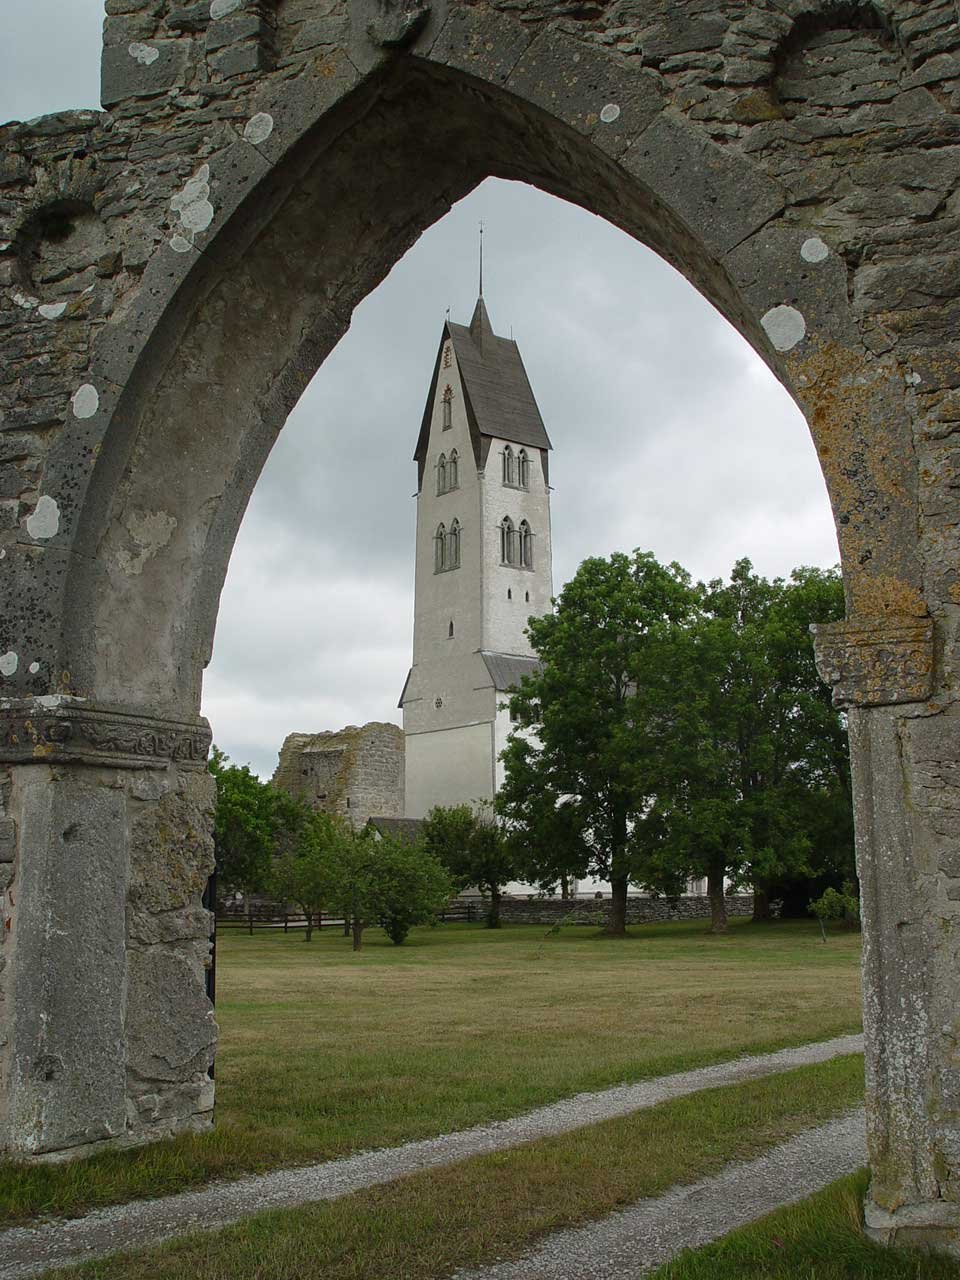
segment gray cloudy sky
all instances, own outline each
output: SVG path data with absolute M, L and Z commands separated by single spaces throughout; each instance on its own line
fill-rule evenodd
M 232 757 L 269 777 L 285 734 L 400 717 L 395 705 L 409 664 L 412 637 L 415 468 L 411 460 L 445 310 L 465 323 L 475 302 L 477 223 L 486 227 L 485 297 L 497 332 L 515 332 L 555 450 L 551 462 L 555 588 L 568 579 L 585 556 L 641 547 L 683 564 L 698 578 L 724 574 L 744 554 L 766 575 L 786 574 L 797 564 L 834 564 L 838 553 L 825 489 L 804 421 L 788 395 L 740 337 L 678 274 L 641 245 L 595 216 L 520 184 L 488 180 L 430 229 L 354 315 L 352 327 L 315 378 L 286 425 L 255 492 L 237 542 L 222 599 L 213 663 L 206 673 L 204 705 L 217 741 Z M 0 62 L 0 121 L 97 104 L 101 0 L 7 0 Z M 296 514 L 313 512 L 306 527 Z

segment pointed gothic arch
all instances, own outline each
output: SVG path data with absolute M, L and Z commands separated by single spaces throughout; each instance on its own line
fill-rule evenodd
M 246 502 L 277 432 L 311 376 L 347 328 L 352 311 L 431 221 L 491 172 L 530 182 L 606 217 L 674 262 L 757 349 L 807 413 L 837 516 L 850 620 L 821 634 L 820 665 L 850 713 L 865 924 L 872 1155 L 877 1200 L 906 1210 L 875 1218 L 877 1232 L 960 1237 L 957 1214 L 939 1190 L 956 1171 L 959 1126 L 939 1087 L 949 1048 L 927 1034 L 955 1004 L 953 961 L 960 921 L 942 907 L 952 880 L 949 817 L 960 708 L 955 581 L 948 531 L 956 522 L 951 405 L 960 377 L 953 333 L 915 282 L 952 249 L 943 190 L 927 203 L 871 154 L 873 107 L 845 119 L 866 159 L 845 168 L 851 194 L 843 218 L 833 216 L 823 129 L 801 127 L 823 100 L 796 49 L 818 53 L 813 34 L 879 13 L 896 39 L 883 54 L 893 73 L 882 135 L 900 165 L 916 158 L 911 111 L 943 130 L 956 126 L 948 88 L 938 81 L 937 44 L 917 0 L 779 5 L 754 24 L 751 6 L 720 6 L 703 29 L 710 64 L 732 57 L 725 96 L 695 82 L 678 93 L 660 6 L 640 0 L 636 20 L 657 55 L 649 65 L 600 46 L 573 19 L 564 31 L 453 1 L 444 24 L 405 22 L 391 6 L 350 12 L 361 63 L 337 45 L 321 60 L 285 44 L 283 69 L 234 82 L 237 129 L 209 135 L 209 155 L 183 151 L 167 174 L 146 173 L 142 112 L 79 119 L 57 125 L 69 168 L 48 157 L 40 123 L 10 132 L 3 189 L 17 240 L 43 217 L 47 191 L 87 207 L 98 182 L 86 158 L 107 146 L 123 163 L 102 178 L 114 234 L 138 269 L 114 281 L 124 305 L 104 316 L 79 311 L 58 328 L 15 305 L 2 313 L 24 339 L 12 362 L 15 417 L 31 435 L 31 505 L 6 538 L 0 645 L 5 654 L 2 764 L 9 778 L 17 868 L 27 833 L 78 829 L 102 862 L 98 894 L 70 917 L 17 881 L 16 950 L 2 977 L 11 1040 L 26 1063 L 44 1046 L 71 1068 L 53 1078 L 24 1071 L 4 1079 L 5 1149 L 41 1155 L 70 1147 L 81 1131 L 104 1141 L 146 1142 L 159 1132 L 137 1106 L 136 1050 L 174 1027 L 194 1051 L 181 1077 L 161 1085 L 164 1132 L 201 1125 L 210 1116 L 213 1018 L 203 992 L 203 927 L 195 900 L 175 904 L 192 960 L 165 984 L 155 966 L 176 961 L 169 946 L 147 954 L 122 930 L 133 812 L 147 845 L 200 878 L 209 861 L 209 783 L 202 766 L 210 731 L 197 712 L 225 567 Z M 197 75 L 204 41 L 186 40 L 154 69 L 105 61 L 105 100 L 135 106 L 150 100 L 151 126 L 194 121 L 182 94 L 156 95 Z M 53 978 L 74 970 L 85 996 L 83 1051 L 25 982 L 44 966 Z M 61 865 L 40 834 L 29 849 L 38 884 Z M 723 117 L 712 135 L 687 107 L 700 87 Z M 898 967 L 905 918 L 911 927 L 911 998 L 905 999 Z M 137 798 L 148 764 L 169 788 L 147 806 Z M 50 356 L 42 402 L 31 378 L 37 343 Z M 937 307 L 958 305 L 950 276 L 933 291 Z M 103 786 L 91 765 L 107 764 L 125 785 Z M 288 38 L 299 0 L 287 0 L 280 42 Z M 899 210 L 875 233 L 894 187 Z M 38 785 L 37 760 L 57 766 L 47 785 Z M 26 153 L 38 182 L 20 181 Z M 110 964 L 83 944 L 96 935 Z M 678 0 L 676 17 L 701 13 Z

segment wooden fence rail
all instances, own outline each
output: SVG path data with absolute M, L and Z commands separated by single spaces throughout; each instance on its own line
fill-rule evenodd
M 282 930 L 285 934 L 291 930 L 306 930 L 308 922 L 304 912 L 288 911 L 280 904 L 257 904 L 240 911 L 229 911 L 219 910 L 216 915 L 216 930 L 241 929 L 252 935 L 257 929 Z M 441 922 L 474 922 L 480 918 L 480 910 L 472 903 L 455 903 L 438 915 Z M 314 928 L 320 930 L 331 927 L 343 930 L 347 924 L 342 915 L 332 915 L 321 912 L 312 916 Z

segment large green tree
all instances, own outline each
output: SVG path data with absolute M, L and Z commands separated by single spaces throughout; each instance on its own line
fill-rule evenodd
M 450 899 L 452 882 L 444 867 L 420 843 L 412 844 L 387 834 L 377 837 L 369 833 L 355 833 L 344 827 L 338 840 L 328 848 L 324 857 L 321 890 L 324 901 L 350 921 L 354 950 L 360 950 L 364 929 L 381 922 L 392 941 L 398 944 L 404 941 L 411 925 L 428 922 L 436 917 Z
M 509 704 L 522 729 L 512 735 L 503 757 L 507 774 L 496 801 L 499 813 L 514 833 L 542 819 L 560 835 L 552 854 L 549 836 L 533 841 L 529 847 L 534 877 L 542 883 L 564 875 L 593 875 L 612 884 L 612 903 L 606 931 L 615 936 L 624 935 L 629 883 L 647 883 L 651 841 L 657 841 L 655 802 L 662 776 L 658 733 L 652 731 L 648 692 L 661 687 L 658 674 L 665 642 L 690 615 L 694 601 L 688 575 L 677 565 L 663 566 L 649 552 L 587 559 L 561 593 L 551 614 L 530 621 L 528 635 L 541 663 L 538 674 L 525 678 Z M 554 810 L 549 819 L 538 818 L 545 806 Z
M 717 580 L 697 586 L 695 611 L 673 633 L 663 651 L 658 682 L 641 694 L 664 768 L 652 812 L 659 835 L 652 884 L 676 884 L 691 875 L 707 877 L 714 931 L 726 928 L 724 881 L 753 884 L 760 918 L 778 884 L 807 877 L 821 853 L 817 845 L 825 809 L 836 815 L 841 829 L 833 838 L 839 844 L 850 837 L 849 794 L 844 725 L 816 674 L 809 625 L 843 615 L 842 589 L 836 572 L 799 569 L 787 583 L 758 576 L 747 559 L 736 563 L 728 582 Z M 665 712 L 657 723 L 655 707 L 658 701 Z
M 273 860 L 269 883 L 271 889 L 280 900 L 296 904 L 304 913 L 306 920 L 305 942 L 311 940 L 314 925 L 326 905 L 334 905 L 335 894 L 331 884 L 330 867 L 337 862 L 342 846 L 351 846 L 356 840 L 354 833 L 340 818 L 324 812 L 306 809 L 298 826 Z
M 421 838 L 427 851 L 447 869 L 458 891 L 473 885 L 486 895 L 488 902 L 486 925 L 490 928 L 500 928 L 500 908 L 503 886 L 518 875 L 515 849 L 491 811 L 487 812 L 480 806 L 461 805 L 452 806 L 436 806 L 428 814 L 421 825 Z
M 293 838 L 302 820 L 304 808 L 284 792 L 262 781 L 245 765 L 232 764 L 223 752 L 213 745 L 208 766 L 215 779 L 217 794 L 214 832 L 218 890 L 221 895 L 239 891 L 246 895 L 265 891 L 269 884 L 273 857 L 287 840 Z

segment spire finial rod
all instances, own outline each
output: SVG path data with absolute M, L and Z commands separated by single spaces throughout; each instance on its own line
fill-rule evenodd
M 483 224 L 480 220 L 479 227 L 479 295 L 482 299 L 483 293 Z

